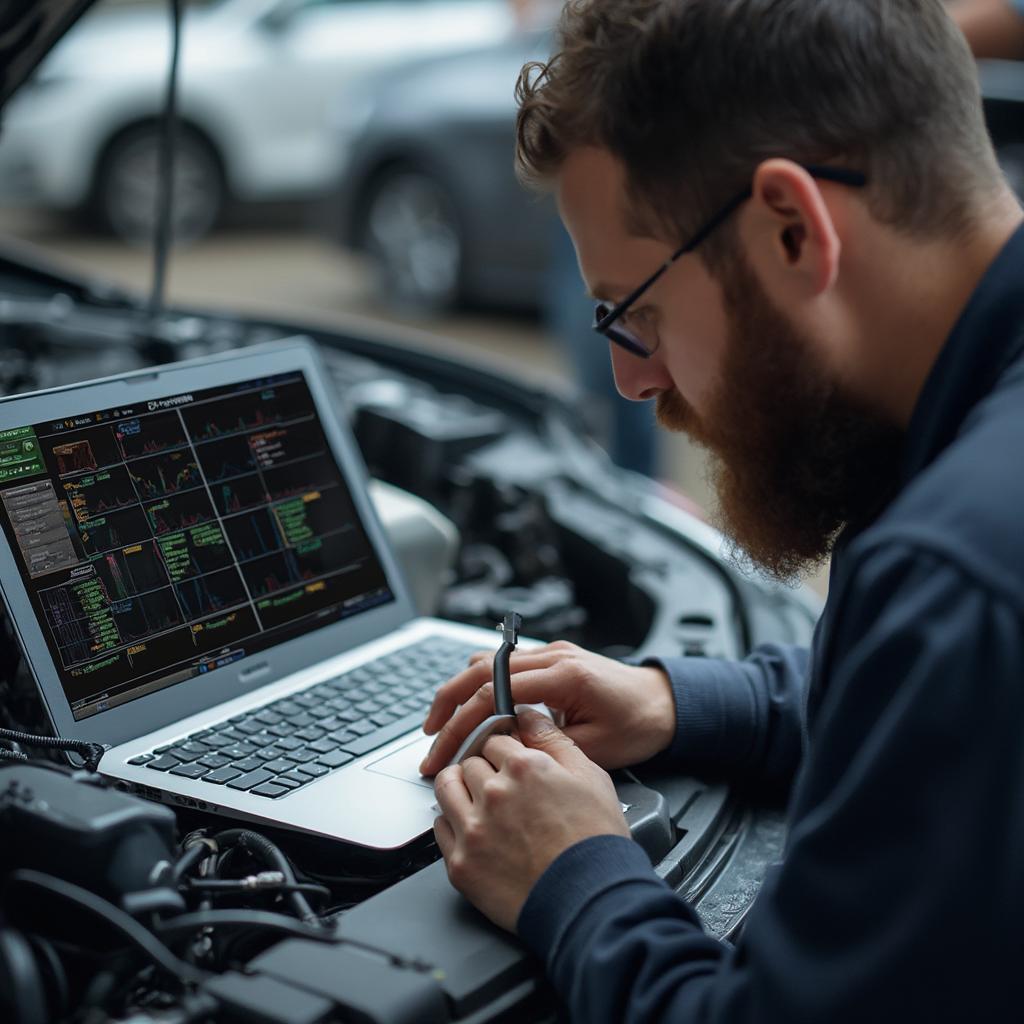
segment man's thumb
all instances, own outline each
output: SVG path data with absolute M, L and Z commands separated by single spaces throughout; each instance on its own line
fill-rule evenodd
M 540 750 L 564 763 L 566 759 L 575 757 L 577 749 L 575 743 L 545 715 L 531 708 L 517 709 L 518 730 L 520 739 L 525 746 Z

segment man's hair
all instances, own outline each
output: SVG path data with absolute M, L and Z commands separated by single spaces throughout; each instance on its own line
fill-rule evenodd
M 558 51 L 549 62 L 526 64 L 517 83 L 517 166 L 521 179 L 538 187 L 549 183 L 571 151 L 582 146 L 603 147 L 620 160 L 627 174 L 630 225 L 635 232 L 677 242 L 733 193 L 748 185 L 758 164 L 769 157 L 785 157 L 801 163 L 832 163 L 865 172 L 869 180 L 866 198 L 876 220 L 921 238 L 969 234 L 980 200 L 1002 181 L 983 119 L 976 69 L 963 37 L 938 0 L 568 0 L 558 27 Z

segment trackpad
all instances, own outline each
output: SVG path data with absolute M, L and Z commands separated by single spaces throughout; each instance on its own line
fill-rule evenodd
M 418 771 L 418 767 L 433 741 L 428 737 L 422 737 L 366 767 L 366 770 L 404 781 L 410 782 L 433 791 L 433 780 L 424 778 Z

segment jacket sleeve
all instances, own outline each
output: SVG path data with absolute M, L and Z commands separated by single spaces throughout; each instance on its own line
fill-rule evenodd
M 697 658 L 648 658 L 642 664 L 660 667 L 669 675 L 676 707 L 676 731 L 671 747 L 650 764 L 704 776 L 721 776 L 766 792 L 787 793 L 802 759 L 804 699 L 809 658 L 807 648 L 765 644 L 743 661 Z
M 520 935 L 542 959 L 573 1020 L 590 1024 L 799 1024 L 1006 1019 L 999 1007 L 1020 1006 L 1019 917 L 1024 905 L 1024 620 L 1020 604 L 978 587 L 958 569 L 929 556 L 876 559 L 871 581 L 845 596 L 824 662 L 828 685 L 814 714 L 810 744 L 791 802 L 789 847 L 784 863 L 769 874 L 735 949 L 704 934 L 695 912 L 655 876 L 640 849 L 622 837 L 602 836 L 581 842 L 558 857 L 533 888 L 517 922 Z

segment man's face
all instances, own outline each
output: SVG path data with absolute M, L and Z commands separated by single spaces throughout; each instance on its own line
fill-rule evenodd
M 826 557 L 838 528 L 865 515 L 885 497 L 898 479 L 902 432 L 847 389 L 826 362 L 827 347 L 800 333 L 766 292 L 738 246 L 720 281 L 713 278 L 697 255 L 684 256 L 638 303 L 636 313 L 652 320 L 662 341 L 656 354 L 647 361 L 610 346 L 619 392 L 632 400 L 656 400 L 659 422 L 667 429 L 684 432 L 710 452 L 720 524 L 726 533 L 771 575 L 785 579 Z M 603 150 L 583 149 L 571 153 L 558 180 L 559 207 L 576 247 L 584 279 L 597 298 L 614 303 L 626 295 L 670 255 L 671 246 L 631 235 L 626 227 L 624 178 L 619 164 Z

